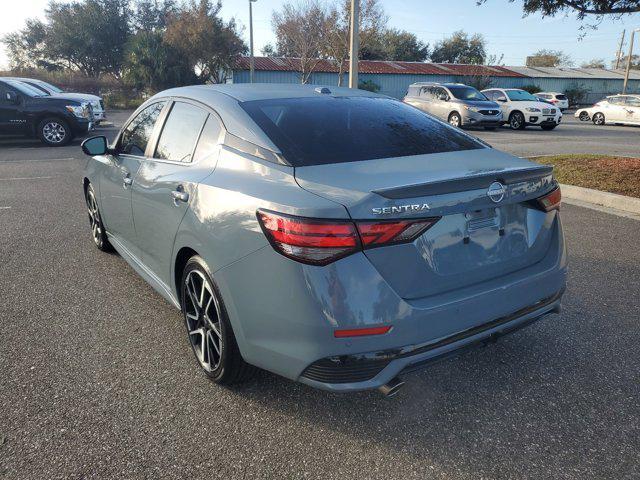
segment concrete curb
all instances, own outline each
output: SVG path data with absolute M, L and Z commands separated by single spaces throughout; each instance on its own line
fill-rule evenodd
M 567 200 L 567 203 L 574 203 L 579 205 L 588 207 L 591 205 L 613 209 L 621 212 L 625 212 L 635 217 L 640 216 L 640 198 L 636 198 L 617 194 L 565 184 L 561 184 L 561 189 L 563 200 Z

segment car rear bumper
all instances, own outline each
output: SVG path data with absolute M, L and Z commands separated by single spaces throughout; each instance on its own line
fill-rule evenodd
M 215 272 L 213 276 L 219 288 L 241 352 L 247 362 L 291 379 L 331 391 L 351 391 L 378 388 L 404 370 L 440 356 L 515 329 L 557 309 L 566 283 L 566 253 L 560 218 L 553 218 L 554 233 L 544 257 L 527 267 L 482 282 L 416 299 L 402 299 L 381 275 L 364 253 L 356 253 L 324 267 L 303 265 L 283 257 L 267 246 Z M 380 362 L 366 365 L 368 372 L 339 371 L 341 382 L 318 376 L 319 372 L 336 367 L 331 359 L 376 356 L 382 351 L 390 358 L 375 358 Z M 356 329 L 390 324 L 391 330 L 386 334 L 336 339 L 334 332 L 340 329 Z M 347 375 L 359 374 L 355 379 Z
M 397 349 L 378 351 L 357 355 L 332 357 L 320 360 L 307 367 L 298 381 L 314 387 L 335 392 L 357 391 L 378 388 L 388 383 L 397 376 L 425 368 L 437 361 L 473 348 L 482 346 L 495 341 L 502 336 L 515 332 L 553 313 L 559 313 L 563 289 L 555 294 L 513 313 L 467 330 L 459 332 L 433 342 L 417 345 L 410 345 Z

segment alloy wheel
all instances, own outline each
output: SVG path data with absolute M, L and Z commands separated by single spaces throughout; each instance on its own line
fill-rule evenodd
M 96 200 L 92 189 L 89 189 L 86 196 L 86 200 L 88 212 L 89 220 L 93 238 L 96 245 L 100 246 L 102 239 L 102 225 Z
M 517 113 L 514 113 L 511 117 L 510 121 L 510 125 L 512 129 L 517 130 L 521 128 L 523 124 L 523 119 L 521 115 Z
M 217 369 L 221 362 L 224 345 L 222 338 L 220 307 L 209 282 L 203 273 L 197 270 L 191 270 L 185 278 L 185 286 L 184 313 L 190 342 L 201 367 L 207 372 L 211 372 Z
M 49 142 L 54 144 L 63 142 L 66 137 L 67 133 L 65 128 L 62 124 L 52 121 L 45 124 L 42 129 L 42 134 L 45 139 Z
M 601 113 L 596 113 L 593 118 L 593 120 L 594 124 L 599 125 L 604 125 L 605 121 L 604 115 Z
M 449 124 L 455 127 L 460 127 L 460 118 L 458 115 L 454 114 L 450 116 L 449 120 Z

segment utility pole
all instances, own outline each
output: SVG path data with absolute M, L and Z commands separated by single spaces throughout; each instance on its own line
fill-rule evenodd
M 249 13 L 250 47 L 250 83 L 254 83 L 254 73 L 255 69 L 254 52 L 253 31 L 252 10 L 252 3 L 258 0 L 249 0 Z
M 622 93 L 625 94 L 626 92 L 631 65 L 632 61 L 634 41 L 634 37 L 636 32 L 640 32 L 640 28 L 631 31 L 630 44 L 624 80 Z
M 620 41 L 619 46 L 616 57 L 615 69 L 617 70 L 619 68 L 619 64 L 622 57 L 622 52 L 626 30 L 623 30 Z
M 351 0 L 351 11 L 350 34 L 350 48 L 349 71 L 349 88 L 358 88 L 358 74 L 359 28 L 359 0 Z

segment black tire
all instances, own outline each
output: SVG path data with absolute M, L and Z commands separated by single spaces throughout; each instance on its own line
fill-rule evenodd
M 604 114 L 600 112 L 598 112 L 593 115 L 592 120 L 594 124 L 600 126 L 605 125 L 606 120 Z
M 588 113 L 586 112 L 581 112 L 579 116 L 579 120 L 584 122 L 590 120 L 590 117 Z
M 558 126 L 556 125 L 542 125 L 541 128 L 546 131 L 550 131 L 556 128 Z
M 244 382 L 253 376 L 257 368 L 245 362 L 241 355 L 222 299 L 205 263 L 201 257 L 193 256 L 187 263 L 182 274 L 180 289 L 182 311 L 188 339 L 197 362 L 209 379 L 218 384 L 227 385 Z M 192 289 L 204 291 L 204 295 L 199 298 L 195 298 L 189 294 L 187 287 L 188 282 Z M 202 278 L 208 282 L 209 290 L 197 282 Z M 206 332 L 202 334 L 194 333 L 199 330 Z M 207 351 L 202 355 L 202 345 Z M 213 343 L 217 341 L 217 350 Z M 202 343 L 203 336 L 207 342 Z M 202 301 L 203 307 L 197 304 Z
M 88 211 L 90 225 L 94 242 L 98 249 L 105 252 L 110 252 L 114 251 L 113 247 L 109 242 L 98 206 L 94 190 L 91 184 L 89 184 L 86 189 L 85 194 L 85 199 Z
M 73 133 L 68 123 L 60 118 L 51 117 L 43 119 L 38 125 L 38 129 L 37 133 L 40 140 L 44 143 L 50 146 L 64 146 L 70 143 L 73 138 Z
M 521 130 L 525 128 L 525 119 L 524 115 L 520 112 L 516 111 L 511 114 L 509 118 L 509 125 L 512 130 Z
M 456 112 L 452 112 L 449 116 L 448 119 L 448 123 L 453 126 L 458 128 L 462 128 L 462 120 L 460 115 Z

